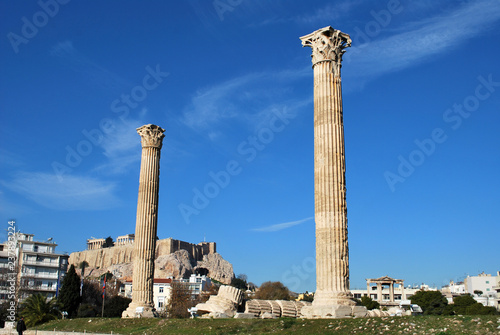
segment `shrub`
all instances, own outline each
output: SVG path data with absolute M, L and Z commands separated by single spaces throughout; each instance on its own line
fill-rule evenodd
M 448 304 L 447 300 L 440 291 L 428 291 L 420 290 L 411 297 L 411 303 L 419 305 L 422 309 L 425 315 L 439 315 L 443 314 L 448 311 L 446 308 Z
M 363 296 L 362 295 L 361 300 L 359 300 L 361 306 L 365 306 L 368 310 L 378 309 L 380 308 L 380 304 L 376 301 L 375 301 L 371 298 L 367 296 Z

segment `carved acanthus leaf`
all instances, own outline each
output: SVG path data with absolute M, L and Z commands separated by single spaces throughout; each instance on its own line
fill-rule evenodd
M 148 124 L 137 128 L 137 132 L 141 137 L 141 143 L 143 148 L 148 147 L 155 147 L 161 149 L 162 145 L 162 141 L 165 135 L 164 134 L 165 129 L 153 124 Z
M 335 63 L 340 67 L 342 61 L 342 57 L 346 50 L 345 49 L 351 46 L 351 40 L 348 34 L 342 32 L 331 27 L 325 27 L 300 38 L 304 47 L 312 47 L 312 60 L 313 66 L 320 62 L 331 61 Z

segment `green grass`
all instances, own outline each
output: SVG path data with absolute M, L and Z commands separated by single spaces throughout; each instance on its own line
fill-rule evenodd
M 500 334 L 500 316 L 491 316 L 431 316 L 337 319 L 307 320 L 286 318 L 270 320 L 252 319 L 254 320 L 236 319 L 131 319 L 107 318 L 92 318 L 52 321 L 38 327 L 39 330 L 80 331 L 99 333 L 130 334 L 146 334 L 150 335 L 167 334 L 292 334 L 346 334 L 370 335 L 377 334 L 412 334 L 439 335 L 476 334 L 484 335 L 491 334 Z

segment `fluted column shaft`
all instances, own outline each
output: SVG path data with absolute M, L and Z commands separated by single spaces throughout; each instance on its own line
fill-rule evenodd
M 347 230 L 347 217 L 345 171 L 345 155 L 342 100 L 341 79 L 340 73 L 342 56 L 346 48 L 350 46 L 351 41 L 348 35 L 330 27 L 326 27 L 301 38 L 303 45 L 313 48 L 312 57 L 314 73 L 314 139 L 315 203 L 316 239 L 316 281 L 317 285 L 313 305 L 320 306 L 343 305 L 353 305 L 352 296 L 349 290 L 349 262 Z
M 154 317 L 153 311 L 154 305 L 153 301 L 154 267 L 157 231 L 160 163 L 160 153 L 165 130 L 158 126 L 149 124 L 138 128 L 137 131 L 141 137 L 142 150 L 136 220 L 133 263 L 132 301 L 128 308 L 123 312 L 122 317 L 135 317 L 138 306 L 142 317 Z
M 137 303 L 149 306 L 153 306 L 153 282 L 155 253 L 157 230 L 159 186 L 159 175 L 160 149 L 155 147 L 143 147 L 142 152 L 137 211 L 135 236 L 136 236 L 134 248 L 135 255 L 133 277 L 133 287 L 132 300 Z
M 347 298 L 349 294 L 349 273 L 347 227 L 346 187 L 345 180 L 345 153 L 342 106 L 341 77 L 335 75 L 333 68 L 334 64 L 330 60 L 314 64 L 314 118 L 315 192 L 316 247 L 317 269 L 317 288 L 315 300 L 319 301 L 324 299 Z

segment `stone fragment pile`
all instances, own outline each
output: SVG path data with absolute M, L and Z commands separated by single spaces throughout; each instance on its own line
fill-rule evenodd
M 229 318 L 233 317 L 242 318 L 270 318 L 289 317 L 293 318 L 300 317 L 304 317 L 301 311 L 304 306 L 310 306 L 311 302 L 276 300 L 265 300 L 253 299 L 245 302 L 245 313 L 236 313 L 243 302 L 243 291 L 233 287 L 224 285 L 219 288 L 218 294 L 211 296 L 207 302 L 196 305 L 196 310 L 202 317 L 223 318 Z
M 246 301 L 245 308 L 245 313 L 252 314 L 256 317 L 261 317 L 265 314 L 269 314 L 275 317 L 290 317 L 294 318 L 303 316 L 301 312 L 303 306 L 307 306 L 312 304 L 310 302 L 298 301 L 272 300 L 262 300 L 255 299 Z
M 206 303 L 201 303 L 196 305 L 196 309 L 197 309 L 199 313 L 207 313 L 211 317 L 221 317 L 223 318 L 232 317 L 236 314 L 238 307 L 243 301 L 243 291 L 231 286 L 224 285 L 220 287 L 217 295 L 212 295 Z

